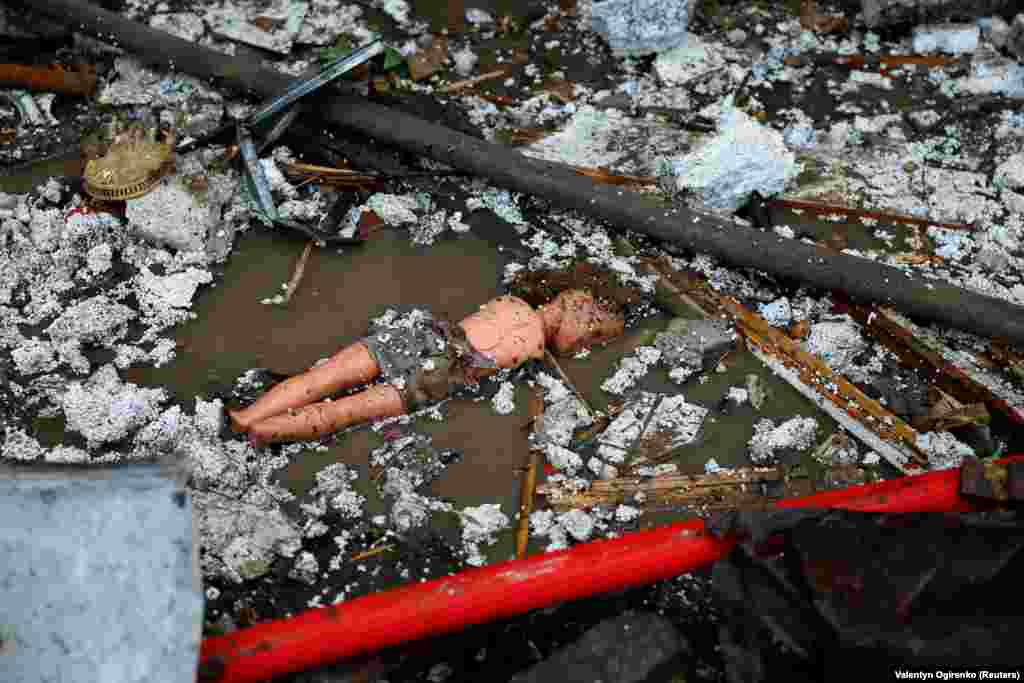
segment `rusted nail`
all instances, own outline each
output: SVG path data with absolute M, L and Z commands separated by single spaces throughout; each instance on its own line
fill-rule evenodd
M 97 75 L 91 67 L 81 66 L 75 72 L 52 67 L 38 67 L 15 64 L 0 64 L 0 86 L 7 86 L 36 91 L 88 96 L 94 93 L 97 85 Z

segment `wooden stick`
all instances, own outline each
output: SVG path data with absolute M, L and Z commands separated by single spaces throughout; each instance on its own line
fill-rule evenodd
M 289 303 L 294 293 L 297 289 L 303 277 L 308 259 L 314 245 L 314 241 L 310 241 L 306 245 L 297 263 L 293 274 L 287 286 L 283 304 Z
M 383 545 L 360 552 L 350 558 L 351 562 L 359 561 L 373 557 L 394 550 L 395 546 L 393 545 Z
M 530 520 L 537 483 L 537 471 L 539 467 L 539 459 L 537 451 L 531 447 L 529 451 L 527 464 L 521 480 L 519 517 L 516 540 L 516 559 L 525 559 L 529 538 Z
M 525 558 L 529 539 L 529 524 L 533 506 L 533 501 L 536 494 L 537 478 L 540 462 L 538 451 L 530 447 L 527 457 L 526 466 L 523 470 L 523 475 L 521 480 L 519 516 L 516 539 L 516 558 L 521 559 Z M 544 412 L 544 398 L 538 386 L 531 394 L 528 412 L 534 431 L 538 429 L 540 419 Z
M 591 418 L 596 414 L 589 403 L 565 372 L 560 365 L 557 360 L 549 350 L 545 348 L 545 355 L 548 362 L 552 365 L 559 375 L 561 379 L 570 389 L 578 399 L 584 406 Z
M 506 75 L 505 69 L 498 69 L 467 79 L 451 83 L 440 89 L 439 92 L 444 93 L 451 93 L 477 84 L 484 81 L 501 77 Z

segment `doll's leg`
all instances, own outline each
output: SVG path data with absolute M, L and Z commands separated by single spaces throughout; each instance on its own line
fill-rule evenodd
M 293 409 L 301 408 L 347 388 L 368 382 L 379 374 L 378 365 L 364 344 L 360 342 L 347 346 L 322 364 L 280 383 L 264 394 L 255 403 L 242 410 L 229 412 L 235 431 L 244 432 L 257 422 Z
M 250 440 L 255 446 L 274 442 L 312 440 L 362 422 L 401 415 L 405 412 L 401 395 L 392 385 L 379 384 L 353 395 L 330 401 L 324 401 L 272 416 L 251 425 L 248 431 Z

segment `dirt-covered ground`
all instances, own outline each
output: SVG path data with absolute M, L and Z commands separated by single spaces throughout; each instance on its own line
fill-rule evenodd
M 257 104 L 184 74 L 146 69 L 115 47 L 0 5 L 5 62 L 95 67 L 100 85 L 93 97 L 4 94 L 0 102 L 0 359 L 4 460 L 78 463 L 166 459 L 186 466 L 197 518 L 210 635 L 513 556 L 521 467 L 531 446 L 544 452 L 546 490 L 567 495 L 623 473 L 645 478 L 777 465 L 813 486 L 896 476 L 902 463 L 877 443 L 852 434 L 746 350 L 728 325 L 715 358 L 671 335 L 696 321 L 671 321 L 644 259 L 663 256 L 675 272 L 705 280 L 714 292 L 735 297 L 909 425 L 922 425 L 910 446 L 934 468 L 956 467 L 964 456 L 1013 452 L 1022 445 L 1024 356 L 999 341 L 893 317 L 927 348 L 985 388 L 989 418 L 941 421 L 943 374 L 919 368 L 866 328 L 842 296 L 755 271 L 743 271 L 502 189 L 344 131 L 324 131 L 309 111 L 261 159 L 281 215 L 326 231 L 366 237 L 365 246 L 317 248 L 297 291 L 283 296 L 305 237 L 258 221 L 224 143 L 183 155 L 152 193 L 126 202 L 100 203 L 82 191 L 83 160 L 103 155 L 115 131 L 135 122 L 172 129 L 179 141 L 211 131 Z M 735 230 L 764 229 L 1024 305 L 1024 68 L 1003 24 L 987 19 L 950 59 L 857 70 L 839 57 L 940 55 L 907 25 L 867 31 L 857 2 L 821 4 L 817 11 L 848 18 L 831 33 L 809 30 L 796 3 L 702 1 L 689 17 L 685 46 L 622 56 L 596 28 L 591 2 L 530 3 L 278 2 L 271 9 L 239 0 L 106 0 L 104 7 L 197 43 L 295 74 L 382 33 L 392 51 L 354 79 L 367 97 L 539 158 L 589 169 L 596 182 L 616 182 L 665 206 L 688 204 L 731 214 L 744 203 L 741 189 L 867 211 L 860 216 L 775 205 L 759 216 L 741 210 Z M 225 427 L 224 409 L 248 403 L 282 376 L 303 370 L 364 333 L 371 317 L 387 324 L 390 306 L 425 306 L 459 319 L 527 273 L 582 261 L 598 266 L 632 297 L 624 339 L 561 363 L 573 387 L 549 364 L 535 363 L 484 382 L 479 391 L 409 417 L 376 423 L 317 442 L 256 448 Z M 720 680 L 724 676 L 707 576 L 687 575 L 613 597 L 595 598 L 388 654 L 375 665 L 388 680 L 503 680 L 545 658 L 601 619 L 633 609 L 665 613 L 686 635 L 693 651 L 664 680 Z M 693 516 L 699 507 L 634 499 L 573 508 L 548 495 L 531 516 L 530 553 L 540 553 Z M 385 175 L 345 186 L 304 178 L 302 163 Z M 621 440 L 664 404 L 673 410 L 639 449 Z M 543 399 L 543 418 L 530 424 L 533 396 Z

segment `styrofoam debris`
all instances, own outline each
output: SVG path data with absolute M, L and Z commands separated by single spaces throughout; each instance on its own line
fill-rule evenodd
M 976 54 L 971 61 L 969 76 L 951 80 L 953 91 L 965 94 L 982 95 L 1002 95 L 1016 99 L 1024 99 L 1024 64 L 996 55 L 987 55 L 983 58 Z
M 83 434 L 92 448 L 104 443 L 120 441 L 139 428 L 157 417 L 159 404 L 167 400 L 168 396 L 162 389 L 144 389 L 130 383 L 122 383 L 115 367 L 109 363 L 96 371 L 85 383 L 72 382 L 61 399 L 68 429 Z
M 128 307 L 118 303 L 101 294 L 78 302 L 70 306 L 44 330 L 56 342 L 66 341 L 110 343 L 120 338 L 126 331 L 128 322 L 136 318 L 136 313 Z
M 997 167 L 993 176 L 993 181 L 998 184 L 1002 184 L 1011 189 L 1024 189 L 1024 151 L 1010 156 Z
M 577 541 L 582 542 L 589 540 L 594 530 L 595 524 L 595 520 L 593 517 L 582 510 L 575 509 L 562 513 L 558 518 L 558 523 L 571 537 Z
M 372 210 L 379 218 L 389 225 L 393 226 L 408 223 L 414 223 L 418 221 L 418 217 L 415 212 L 419 208 L 416 198 L 411 195 L 399 195 L 380 193 L 376 193 L 367 200 L 366 206 Z
M 623 504 L 621 504 L 616 507 L 614 514 L 615 520 L 621 523 L 628 523 L 633 521 L 641 516 L 643 511 L 638 508 Z
M 451 53 L 454 63 L 456 72 L 464 78 L 470 76 L 478 63 L 478 57 L 468 45 L 462 49 Z
M 170 12 L 168 13 L 158 13 L 151 17 L 149 21 L 150 27 L 170 34 L 189 42 L 197 43 L 206 31 L 202 18 L 191 12 Z
M 654 69 L 661 81 L 670 86 L 683 84 L 713 69 L 721 68 L 725 61 L 713 50 L 707 46 L 694 34 L 688 33 L 683 41 L 679 46 L 660 53 L 654 61 Z
M 477 196 L 471 197 L 466 202 L 467 209 L 473 211 L 482 208 L 490 209 L 501 219 L 517 227 L 518 231 L 522 232 L 519 227 L 527 225 L 514 198 L 508 190 L 492 190 L 484 192 Z
M 773 327 L 784 327 L 789 325 L 793 319 L 793 311 L 788 297 L 782 297 L 772 302 L 758 305 L 758 310 L 761 316 L 765 318 Z
M 552 466 L 570 476 L 574 476 L 583 468 L 583 462 L 580 456 L 567 448 L 554 443 L 548 443 L 545 447 L 546 459 Z
M 459 518 L 462 524 L 462 539 L 467 564 L 474 566 L 481 566 L 487 562 L 480 550 L 480 546 L 492 545 L 497 542 L 496 534 L 509 526 L 510 520 L 501 510 L 500 504 L 484 504 L 480 506 L 464 508 L 459 514 Z
M 684 43 L 693 3 L 688 0 L 607 0 L 591 4 L 591 15 L 592 29 L 607 40 L 614 56 L 641 55 L 668 50 Z
M 980 28 L 975 24 L 958 24 L 948 23 L 920 26 L 914 27 L 912 40 L 914 52 L 925 53 L 943 52 L 953 54 L 960 54 L 977 50 L 981 34 Z
M 491 403 L 495 411 L 500 414 L 505 415 L 511 414 L 515 410 L 514 391 L 514 385 L 510 382 L 506 381 L 501 384 L 498 391 L 492 399 Z
M 723 111 L 719 123 L 719 133 L 715 138 L 684 158 L 671 162 L 670 167 L 678 189 L 695 191 L 709 208 L 734 211 L 740 207 L 755 189 L 765 196 L 781 193 L 789 181 L 797 175 L 799 168 L 794 154 L 787 149 L 779 133 L 758 123 L 744 112 L 731 107 Z
M 694 441 L 700 432 L 703 422 L 709 411 L 698 405 L 687 403 L 681 394 L 672 396 L 647 392 L 641 392 L 637 398 L 630 401 L 616 418 L 598 438 L 598 456 L 613 464 L 622 462 L 631 448 L 644 441 L 656 437 L 665 442 L 666 451 Z
M 661 352 L 660 363 L 670 369 L 670 378 L 680 384 L 696 373 L 716 365 L 721 356 L 734 346 L 736 337 L 731 325 L 723 321 L 698 319 L 694 320 L 678 318 L 672 320 L 666 330 L 655 336 L 655 347 Z
M 309 8 L 295 41 L 300 44 L 329 45 L 343 34 L 352 36 L 358 45 L 365 44 L 375 37 L 363 20 L 363 8 L 356 4 L 344 4 L 344 0 L 310 0 Z
M 320 568 L 318 563 L 314 555 L 307 551 L 302 551 L 295 560 L 293 567 L 289 573 L 289 577 L 310 585 L 314 585 L 319 578 Z
M 633 355 L 625 357 L 620 361 L 616 372 L 602 383 L 601 389 L 606 392 L 614 394 L 621 394 L 636 384 L 658 361 L 661 357 L 662 353 L 659 349 L 652 346 L 643 346 L 635 348 Z
M 751 461 L 756 464 L 774 464 L 777 450 L 805 450 L 814 444 L 818 427 L 817 421 L 813 418 L 805 418 L 797 416 L 776 426 L 770 419 L 762 419 L 753 426 L 755 431 L 748 444 Z
M 585 104 L 578 108 L 564 129 L 521 149 L 524 155 L 549 161 L 591 168 L 612 166 L 617 160 L 626 156 L 629 152 L 621 146 L 621 137 L 630 118 L 616 109 L 601 109 Z
M 158 309 L 167 307 L 176 308 L 187 308 L 192 305 L 192 300 L 199 286 L 211 282 L 213 277 L 209 271 L 195 268 L 189 268 L 184 271 L 164 276 L 157 276 L 147 269 L 143 269 L 140 274 L 136 291 L 140 305 L 145 309 Z
M 725 470 L 725 468 L 721 467 L 714 458 L 710 458 L 705 464 L 704 470 L 706 474 L 716 474 L 721 472 Z
M 559 525 L 554 510 L 549 509 L 534 511 L 530 516 L 530 524 L 532 536 L 547 537 L 550 541 L 545 551 L 550 552 L 566 548 L 568 544 L 567 536 L 565 530 Z
M 471 24 L 476 25 L 493 24 L 494 20 L 493 16 L 485 10 L 474 7 L 468 7 L 465 12 L 465 20 Z
M 618 477 L 618 469 L 612 465 L 606 463 L 596 457 L 591 457 L 587 463 L 587 467 L 598 479 L 609 480 Z
M 310 4 L 302 0 L 233 0 L 215 7 L 206 8 L 205 19 L 213 32 L 223 37 L 282 54 L 289 53 L 302 25 Z
M 278 507 L 234 501 L 215 494 L 198 491 L 193 493 L 193 502 L 201 544 L 205 551 L 202 556 L 203 570 L 206 575 L 220 575 L 229 580 L 238 583 L 264 575 L 278 556 L 293 557 L 300 550 L 302 541 L 300 529 L 284 515 Z
M 546 407 L 544 412 L 539 419 L 534 432 L 540 444 L 545 445 L 549 443 L 564 447 L 568 446 L 571 441 L 573 433 L 577 428 L 587 426 L 592 423 L 592 419 L 581 401 L 574 396 L 570 395 L 560 398 Z
M 934 470 L 954 468 L 961 466 L 964 457 L 974 455 L 974 450 L 969 446 L 959 441 L 950 432 L 926 432 L 918 435 L 916 445 L 927 455 L 930 466 Z
M 1019 59 L 1024 60 L 1024 13 L 1019 13 L 1014 18 L 1011 24 L 1007 27 L 1003 43 L 1008 51 Z M 998 39 L 993 30 L 993 42 L 998 45 Z
M 88 269 L 94 274 L 100 274 L 108 271 L 112 267 L 113 249 L 109 243 L 104 243 L 94 247 L 87 252 L 86 257 L 86 264 Z
M 208 234 L 220 227 L 220 215 L 222 204 L 215 202 L 204 202 L 187 189 L 177 177 L 165 180 L 144 196 L 126 201 L 125 216 L 133 230 L 145 239 L 157 245 L 165 245 L 181 251 L 203 251 Z
M 822 359 L 833 371 L 845 374 L 855 358 L 866 350 L 868 344 L 860 332 L 859 324 L 850 319 L 822 322 L 812 325 L 806 344 L 807 350 Z
M 860 460 L 860 454 L 855 442 L 851 439 L 846 439 L 837 434 L 833 434 L 822 442 L 812 453 L 812 457 L 819 462 L 827 466 L 848 465 L 856 465 Z
M 218 92 L 207 85 L 201 80 L 178 72 L 168 73 L 160 72 L 146 68 L 137 59 L 130 57 L 116 57 L 115 68 L 119 78 L 109 81 L 96 98 L 99 103 L 117 106 L 133 104 L 180 109 L 188 109 L 201 103 L 222 102 L 223 98 Z
M 409 23 L 409 14 L 411 10 L 409 3 L 404 0 L 374 0 L 374 5 L 386 14 L 390 16 L 397 24 L 403 26 Z
M 352 488 L 352 482 L 358 478 L 358 473 L 341 463 L 334 463 L 318 471 L 315 476 L 316 485 L 309 493 L 314 496 L 323 496 L 329 508 L 340 514 L 343 518 L 354 519 L 362 516 L 365 497 L 360 494 Z
M 748 402 L 749 398 L 749 393 L 747 389 L 733 386 L 729 388 L 725 398 L 738 406 Z
M 952 261 L 959 261 L 973 251 L 976 246 L 974 240 L 960 231 L 952 230 L 930 226 L 927 231 L 928 236 L 936 242 L 937 246 L 935 253 L 939 257 Z
M 1006 43 L 1007 39 L 1010 34 L 1010 25 L 999 16 L 995 15 L 990 17 L 982 17 L 976 20 L 976 23 L 980 29 L 982 38 L 991 42 L 995 47 L 1002 48 Z
M 36 339 L 26 339 L 22 344 L 11 351 L 12 357 L 19 372 L 25 375 L 37 374 L 55 369 L 60 364 L 56 356 L 54 343 Z

